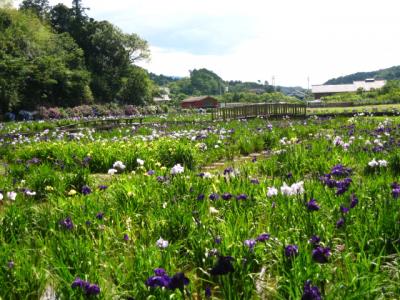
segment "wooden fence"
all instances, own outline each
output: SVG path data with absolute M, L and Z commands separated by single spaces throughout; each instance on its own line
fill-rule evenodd
M 301 104 L 255 104 L 253 105 L 249 105 L 237 107 L 223 108 L 217 108 L 212 111 L 212 119 L 215 120 L 223 119 L 224 120 L 246 118 L 263 117 L 296 116 L 306 116 L 306 106 Z

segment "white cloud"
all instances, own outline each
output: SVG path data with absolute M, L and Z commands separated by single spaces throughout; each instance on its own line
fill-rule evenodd
M 155 0 L 115 0 L 111 2 L 104 0 L 84 0 L 83 5 L 91 8 L 88 14 L 97 19 L 107 19 L 120 27 L 127 32 L 135 32 L 151 42 L 152 48 L 152 61 L 144 65 L 151 71 L 168 75 L 187 76 L 190 69 L 204 67 L 211 69 L 226 79 L 255 80 L 270 80 L 275 74 L 277 84 L 307 86 L 307 75 L 313 84 L 321 83 L 330 78 L 348 74 L 353 72 L 373 70 L 399 64 L 400 41 L 396 38 L 400 35 L 399 1 L 393 0 L 335 0 L 308 0 L 304 1 L 292 0 L 269 1 L 257 0 L 238 1 L 232 0 L 171 0 L 167 1 Z M 68 5 L 72 1 L 61 1 Z M 60 1 L 49 1 L 54 4 Z

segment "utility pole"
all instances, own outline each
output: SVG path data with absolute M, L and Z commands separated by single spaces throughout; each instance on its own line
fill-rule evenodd
M 275 92 L 275 75 L 273 75 L 272 78 L 272 84 L 274 92 Z

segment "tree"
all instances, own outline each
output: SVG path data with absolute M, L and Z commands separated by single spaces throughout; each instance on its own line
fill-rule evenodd
M 55 34 L 34 15 L 14 10 L 4 11 L 0 9 L 0 26 L 4 29 L 0 31 L 0 94 L 1 108 L 3 113 L 10 110 L 15 110 L 19 108 L 34 109 L 38 105 L 56 105 L 60 106 L 81 104 L 90 101 L 90 90 L 88 90 L 90 75 L 84 68 L 83 52 L 68 34 Z
M 72 10 L 63 4 L 60 3 L 53 7 L 50 11 L 50 22 L 52 26 L 57 32 L 62 33 L 66 32 L 71 33 L 72 27 L 73 18 L 73 14 Z
M 222 79 L 218 75 L 211 71 L 204 68 L 198 70 L 194 69 L 194 70 L 190 72 L 190 77 L 192 89 L 194 94 L 216 95 L 222 93 L 225 87 Z
M 20 9 L 22 10 L 26 10 L 31 11 L 37 15 L 37 16 L 43 20 L 47 18 L 49 14 L 50 9 L 49 2 L 48 0 L 24 0 L 20 5 Z
M 123 42 L 125 49 L 128 53 L 129 58 L 131 63 L 133 64 L 141 60 L 146 60 L 150 58 L 150 52 L 149 47 L 147 41 L 141 39 L 138 35 L 133 33 L 134 34 L 127 34 L 123 35 Z
M 72 0 L 72 10 L 75 17 L 75 18 L 80 20 L 85 18 L 86 16 L 84 11 L 89 9 L 84 7 L 82 5 L 82 0 Z
M 143 105 L 153 100 L 152 99 L 154 89 L 151 81 L 147 72 L 141 68 L 136 66 L 130 66 L 128 73 L 128 77 L 124 78 L 121 90 L 118 94 L 118 99 L 121 103 L 128 104 L 139 105 Z

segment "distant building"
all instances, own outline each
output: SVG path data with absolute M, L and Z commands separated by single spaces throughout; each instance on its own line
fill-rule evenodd
M 154 97 L 153 100 L 156 104 L 160 104 L 162 103 L 171 101 L 170 95 L 169 97 L 170 92 L 169 88 L 165 87 L 160 87 L 160 95 L 158 97 Z
M 363 81 L 355 81 L 351 84 L 324 85 L 312 85 L 312 93 L 315 99 L 319 99 L 322 97 L 328 96 L 340 93 L 355 92 L 360 89 L 364 91 L 368 91 L 381 88 L 386 84 L 386 80 L 367 79 Z
M 219 103 L 218 103 L 217 99 L 214 98 L 210 96 L 201 96 L 197 97 L 192 97 L 182 100 L 181 105 L 182 108 L 215 108 L 219 107 Z

